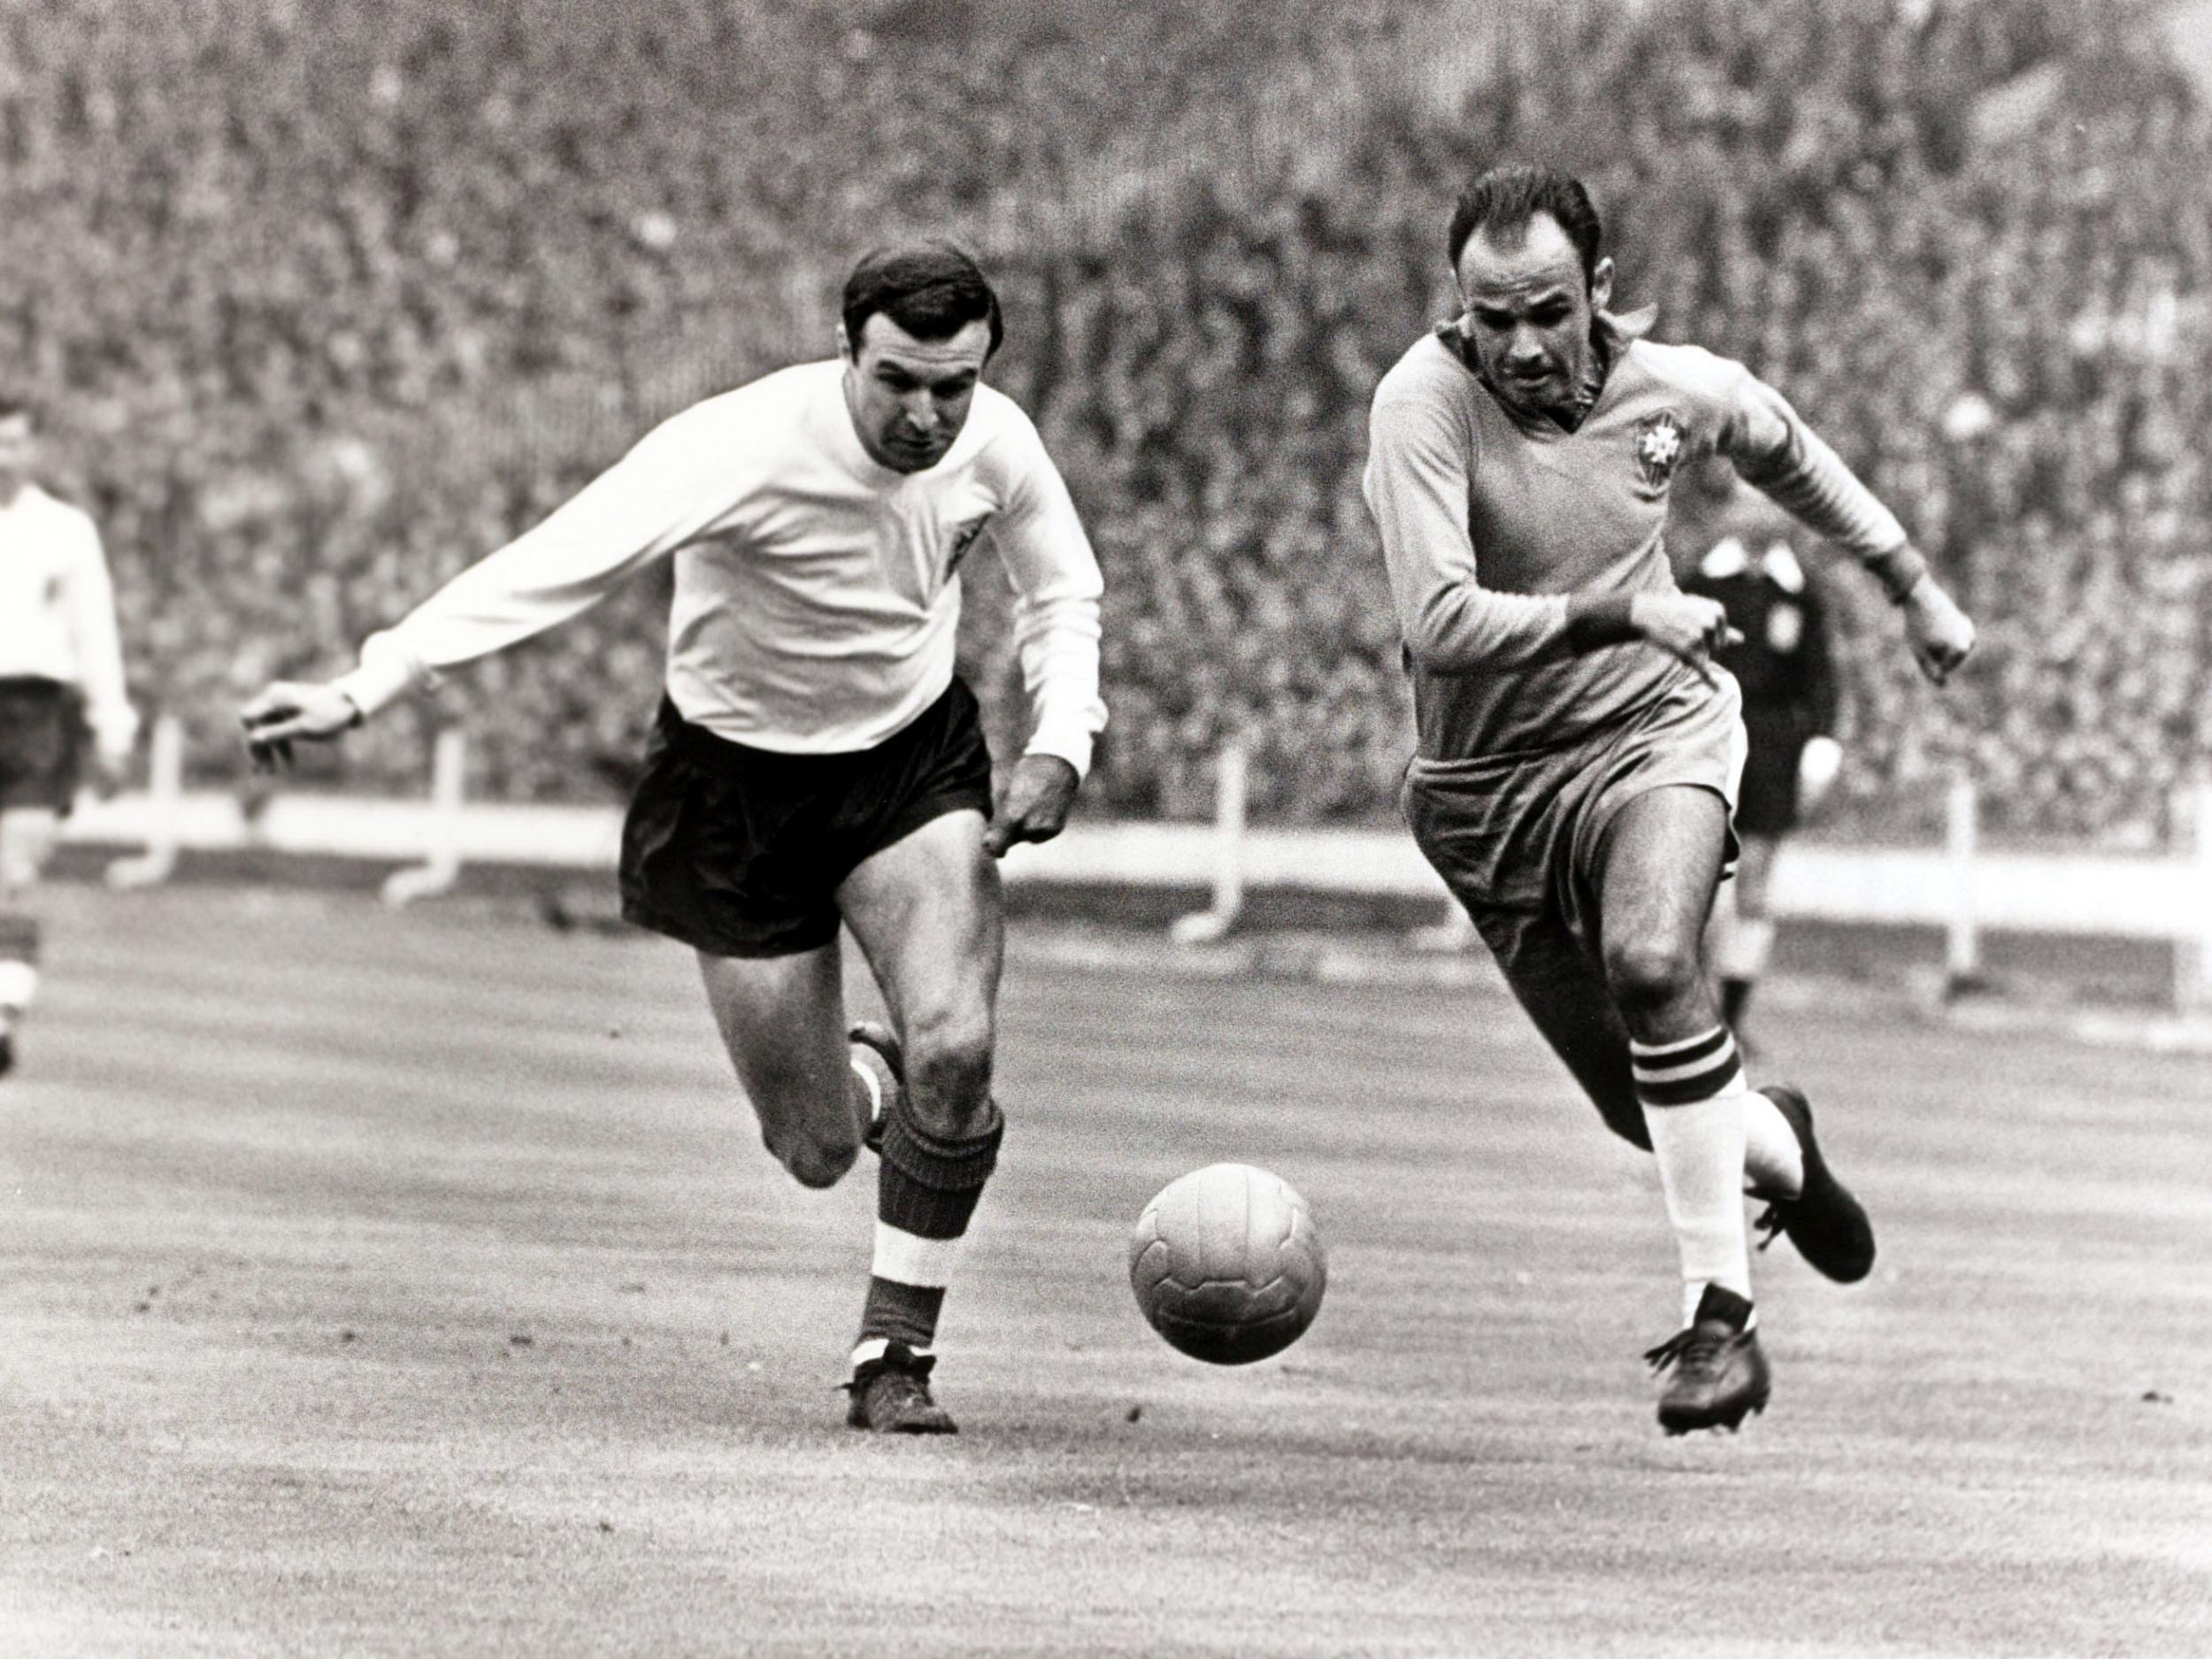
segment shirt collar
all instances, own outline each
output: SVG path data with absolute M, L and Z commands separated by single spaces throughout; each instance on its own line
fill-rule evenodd
M 1657 320 L 1657 306 L 1649 304 L 1626 312 L 1599 311 L 1593 320 L 1592 337 L 1594 347 L 1589 376 L 1578 402 L 1575 426 L 1563 428 L 1547 418 L 1527 415 L 1499 393 L 1480 367 L 1464 330 L 1464 318 L 1456 316 L 1438 322 L 1433 332 L 1453 354 L 1480 381 L 1516 424 L 1531 430 L 1557 432 L 1578 429 L 1601 395 L 1611 373 L 1628 347 L 1649 333 Z

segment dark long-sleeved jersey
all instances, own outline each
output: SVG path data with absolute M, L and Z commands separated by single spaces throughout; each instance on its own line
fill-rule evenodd
M 1640 641 L 1579 648 L 1569 623 L 1577 600 L 1675 588 L 1663 543 L 1672 481 L 1700 457 L 1721 454 L 1740 475 L 1817 532 L 1869 560 L 1904 545 L 1904 529 L 1779 396 L 1739 364 L 1689 345 L 1660 345 L 1640 338 L 1639 323 L 1606 317 L 1598 325 L 1610 364 L 1594 403 L 1574 430 L 1515 411 L 1484 384 L 1448 327 L 1420 341 L 1386 374 L 1374 397 L 1364 491 L 1379 528 L 1413 681 L 1420 753 L 1441 760 L 1554 747 L 1634 716 L 1690 677 L 1690 669 Z

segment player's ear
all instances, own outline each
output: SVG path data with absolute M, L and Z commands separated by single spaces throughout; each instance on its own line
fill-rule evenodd
M 1614 263 L 1609 256 L 1600 259 L 1592 270 L 1590 287 L 1590 296 L 1593 311 L 1605 310 L 1611 299 L 1615 272 Z
M 835 337 L 840 357 L 852 362 L 856 357 L 846 326 L 841 319 L 835 325 Z

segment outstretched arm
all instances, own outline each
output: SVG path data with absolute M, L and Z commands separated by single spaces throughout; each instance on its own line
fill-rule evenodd
M 1967 658 L 1975 642 L 1975 626 L 1932 575 L 1899 521 L 1778 394 L 1746 371 L 1738 372 L 1718 441 L 1740 475 L 1815 531 L 1855 554 L 1903 612 L 1909 640 L 1923 672 L 1939 685 Z
M 368 638 L 356 670 L 328 683 L 277 682 L 248 703 L 242 713 L 255 761 L 265 767 L 288 761 L 292 739 L 332 739 L 442 671 L 504 649 L 582 612 L 641 567 L 672 551 L 708 526 L 718 507 L 703 486 L 701 457 L 678 417 L 642 440 L 628 455 L 532 530 L 464 571 L 393 627 Z
M 1031 734 L 986 832 L 986 848 L 996 857 L 1018 842 L 1049 841 L 1064 827 L 1107 714 L 1099 692 L 1102 580 L 1096 560 L 1065 483 L 1033 431 L 1024 431 L 1022 456 L 1009 500 L 991 534 L 1014 592 L 1013 631 L 1033 718 Z

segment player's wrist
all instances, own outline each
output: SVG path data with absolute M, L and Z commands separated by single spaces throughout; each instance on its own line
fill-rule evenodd
M 1641 595 L 1632 594 L 1578 594 L 1569 596 L 1566 610 L 1566 634 L 1569 643 L 1578 650 L 1633 641 L 1642 636 L 1642 629 L 1636 614 L 1636 602 Z
M 1893 605 L 1903 605 L 1929 574 L 1927 559 L 1908 541 L 1889 550 L 1866 558 L 1865 566 L 1881 585 Z

